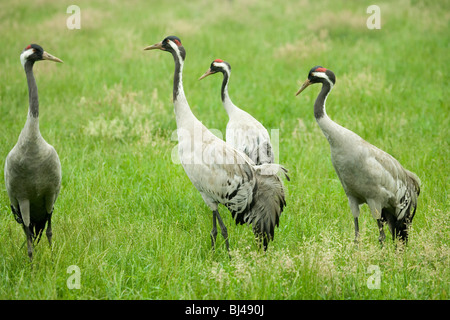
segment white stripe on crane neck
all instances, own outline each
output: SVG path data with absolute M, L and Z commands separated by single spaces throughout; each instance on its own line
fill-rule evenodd
M 316 77 L 326 79 L 330 86 L 330 91 L 333 88 L 334 84 L 332 82 L 325 73 L 326 72 L 313 72 L 312 75 Z
M 213 65 L 217 67 L 223 68 L 227 73 L 228 75 L 230 74 L 230 70 L 228 66 L 225 62 L 213 62 Z
M 176 53 L 181 65 L 183 64 L 184 60 L 182 59 L 180 51 L 177 44 L 174 41 L 170 40 L 169 39 L 169 44 L 173 49 Z
M 34 53 L 34 49 L 32 48 L 29 49 L 21 53 L 23 54 L 20 55 L 20 59 L 22 66 L 24 66 L 29 56 Z

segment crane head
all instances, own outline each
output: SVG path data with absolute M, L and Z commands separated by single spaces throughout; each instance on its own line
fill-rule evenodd
M 218 72 L 226 73 L 230 74 L 231 70 L 231 67 L 229 63 L 223 60 L 219 59 L 216 59 L 211 63 L 210 68 L 197 80 L 200 80 L 212 74 L 214 74 Z
M 26 65 L 24 64 L 28 61 L 36 62 L 34 61 L 46 60 L 63 63 L 61 62 L 64 62 L 60 59 L 43 50 L 43 49 L 40 45 L 36 44 L 29 44 L 23 51 L 20 56 L 21 61 L 22 65 Z
M 332 71 L 321 66 L 314 66 L 309 72 L 307 80 L 306 80 L 297 92 L 296 95 L 300 94 L 303 90 L 307 88 L 309 85 L 317 83 L 324 83 L 324 81 L 327 81 L 332 87 L 335 83 L 336 79 L 334 74 Z
M 174 36 L 169 36 L 165 38 L 165 39 L 158 43 L 145 47 L 144 50 L 150 50 L 159 49 L 159 50 L 171 52 L 172 54 L 179 53 L 183 59 L 184 61 L 185 57 L 185 51 L 180 39 L 178 37 Z

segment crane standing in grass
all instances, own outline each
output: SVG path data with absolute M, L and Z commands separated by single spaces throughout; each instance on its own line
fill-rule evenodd
M 50 246 L 52 237 L 51 219 L 54 205 L 59 193 L 61 184 L 61 167 L 58 155 L 54 148 L 42 138 L 39 128 L 39 105 L 37 87 L 33 72 L 33 66 L 36 61 L 45 60 L 59 62 L 63 61 L 46 52 L 38 44 L 31 44 L 25 48 L 20 57 L 27 79 L 29 95 L 29 107 L 28 116 L 24 127 L 19 136 L 17 143 L 7 156 L 4 170 L 6 189 L 10 200 L 12 212 L 17 222 L 22 224 L 27 239 L 28 255 L 31 262 L 33 257 L 33 242 L 37 239 L 38 243 L 47 223 L 46 233 Z
M 296 95 L 300 94 L 305 88 L 312 84 L 321 83 L 322 88 L 314 104 L 314 114 L 317 122 L 322 130 L 330 145 L 332 163 L 348 198 L 349 204 L 354 218 L 355 234 L 355 242 L 359 236 L 358 216 L 360 212 L 359 205 L 367 203 L 371 211 L 372 216 L 376 219 L 380 233 L 379 240 L 382 245 L 385 238 L 383 227 L 384 222 L 387 222 L 393 239 L 397 237 L 406 243 L 408 239 L 408 230 L 416 211 L 418 198 L 420 191 L 420 180 L 415 174 L 403 168 L 397 160 L 387 153 L 368 143 L 356 134 L 332 121 L 326 113 L 325 102 L 336 81 L 335 75 L 332 71 L 317 65 L 311 69 L 306 80 L 298 91 Z
M 226 141 L 239 151 L 243 152 L 258 165 L 261 164 L 274 162 L 274 156 L 269 134 L 266 128 L 250 114 L 239 108 L 231 101 L 228 92 L 228 85 L 231 74 L 231 67 L 229 63 L 217 58 L 211 63 L 210 68 L 198 79 L 200 80 L 212 74 L 219 72 L 223 73 L 223 80 L 221 90 L 221 96 L 223 105 L 229 117 L 229 121 L 226 130 Z
M 182 73 L 186 52 L 179 38 L 171 35 L 158 43 L 147 47 L 143 50 L 150 50 L 157 49 L 171 53 L 175 63 L 175 70 L 173 84 L 173 100 L 176 118 L 178 141 L 179 158 L 188 177 L 200 193 L 213 214 L 211 237 L 212 246 L 214 250 L 217 233 L 216 221 L 218 222 L 229 252 L 228 231 L 218 211 L 218 205 L 223 204 L 228 208 L 237 224 L 247 224 L 252 225 L 253 231 L 258 241 L 266 250 L 269 241 L 273 239 L 275 226 L 278 226 L 280 216 L 286 203 L 283 184 L 276 172 L 286 170 L 277 164 L 254 165 L 248 157 L 211 133 L 193 114 L 185 97 L 182 80 Z

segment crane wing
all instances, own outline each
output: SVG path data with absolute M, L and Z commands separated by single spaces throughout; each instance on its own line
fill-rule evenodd
M 190 139 L 189 144 L 185 142 L 180 142 L 186 137 L 179 137 L 179 149 L 181 161 L 186 173 L 196 188 L 198 189 L 208 206 L 214 211 L 219 203 L 223 204 L 233 212 L 242 212 L 252 201 L 255 182 L 255 171 L 252 166 L 252 162 L 249 158 L 214 135 L 205 127 L 202 131 L 202 139 Z
M 416 175 L 403 167 L 394 157 L 380 149 L 372 145 L 371 144 L 370 153 L 371 157 L 370 162 L 376 162 L 377 166 L 372 166 L 372 168 L 378 167 L 378 175 L 377 173 L 379 189 L 382 191 L 389 193 L 388 202 L 386 208 L 391 207 L 397 220 L 402 220 L 411 207 L 416 208 L 417 204 L 417 198 L 420 192 L 420 180 Z
M 273 163 L 274 161 L 274 157 L 270 137 L 267 130 L 255 119 L 246 113 L 241 117 L 235 117 L 231 118 L 227 125 L 226 136 L 226 141 L 235 148 L 244 153 L 256 164 Z

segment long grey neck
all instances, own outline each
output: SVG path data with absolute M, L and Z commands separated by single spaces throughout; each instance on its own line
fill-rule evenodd
M 343 142 L 346 142 L 346 135 L 348 130 L 338 124 L 329 118 L 328 114 L 327 116 L 325 105 L 327 97 L 333 87 L 328 81 L 324 81 L 321 91 L 318 96 L 315 102 L 314 107 L 314 113 L 316 120 L 322 131 L 325 136 L 332 147 Z
M 188 121 L 195 117 L 192 112 L 186 99 L 183 87 L 182 76 L 183 69 L 184 63 L 184 56 L 182 57 L 180 52 L 172 52 L 173 58 L 174 56 L 175 67 L 173 85 L 173 98 L 174 106 L 176 117 L 177 125 L 179 128 L 183 126 Z
M 19 137 L 19 142 L 28 146 L 30 141 L 35 141 L 41 137 L 39 126 L 39 107 L 38 94 L 36 82 L 33 73 L 33 66 L 34 62 L 27 61 L 24 65 L 25 73 L 26 73 L 29 95 L 29 109 L 27 119 L 24 127 Z
M 30 61 L 27 61 L 24 66 L 25 71 L 27 79 L 28 88 L 29 94 L 29 116 L 33 117 L 34 118 L 38 118 L 39 114 L 39 103 L 37 87 L 35 79 L 33 73 L 33 68 L 34 62 Z

